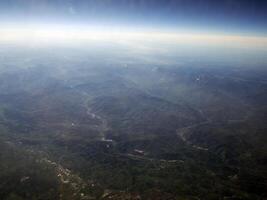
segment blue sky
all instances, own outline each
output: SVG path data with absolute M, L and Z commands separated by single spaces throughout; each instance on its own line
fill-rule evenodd
M 258 35 L 267 35 L 267 1 L 261 0 L 169 0 L 0 0 L 0 20 L 3 24 L 8 22 L 25 24 L 30 23 L 54 23 L 77 24 L 84 24 L 88 25 L 92 24 L 125 26 L 135 28 L 141 28 L 169 30 L 187 30 L 205 32 L 213 32 L 241 34 Z

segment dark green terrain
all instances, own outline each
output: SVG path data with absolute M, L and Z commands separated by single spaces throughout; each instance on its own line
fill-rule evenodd
M 180 59 L 183 64 L 167 63 L 156 64 L 139 57 L 132 57 L 114 52 L 109 54 L 101 50 L 94 52 L 79 52 L 75 50 L 33 50 L 14 50 L 6 46 L 1 52 L 0 65 L 0 200 L 66 200 L 91 199 L 136 200 L 141 199 L 150 200 L 263 200 L 267 198 L 267 67 L 256 67 L 224 64 L 220 62 L 194 61 L 184 57 Z

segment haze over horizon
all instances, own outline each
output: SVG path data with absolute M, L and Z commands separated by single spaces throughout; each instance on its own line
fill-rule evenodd
M 130 29 L 153 30 L 162 30 L 168 32 L 175 32 L 179 31 L 192 33 L 193 32 L 215 33 L 227 34 L 261 36 L 266 36 L 267 32 L 266 24 L 267 10 L 267 2 L 259 0 L 224 0 L 220 1 L 204 0 L 115 0 L 65 0 L 67 1 L 57 0 L 54 1 L 46 0 L 31 1 L 23 0 L 0 1 L 0 24 L 10 24 L 24 26 L 31 24 L 54 24 L 73 25 L 90 26 L 125 27 Z
M 162 52 L 175 55 L 180 54 L 192 57 L 203 57 L 233 62 L 233 60 L 238 60 L 245 65 L 249 63 L 267 63 L 266 54 L 267 50 L 266 19 L 267 3 L 263 1 L 242 0 L 225 0 L 221 1 L 201 0 L 108 0 L 53 0 L 12 0 L 0 2 L 0 44 L 6 44 L 25 45 L 31 47 L 38 47 L 56 45 L 74 47 L 93 48 L 91 44 L 107 46 L 113 44 L 115 49 L 119 49 L 123 46 L 138 53 Z

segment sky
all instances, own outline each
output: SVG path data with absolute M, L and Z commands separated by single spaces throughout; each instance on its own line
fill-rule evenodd
M 64 47 L 91 49 L 95 45 L 104 48 L 100 44 L 113 46 L 115 50 L 122 47 L 132 52 L 147 53 L 153 55 L 155 51 L 168 55 L 180 53 L 197 56 L 203 55 L 208 58 L 215 57 L 219 55 L 228 55 L 229 60 L 235 60 L 239 57 L 242 63 L 249 61 L 267 63 L 266 55 L 267 51 L 267 0 L 261 0 L 0 0 L 0 45 L 4 44 L 34 48 L 53 47 L 57 46 Z
M 162 30 L 164 31 L 197 32 L 201 32 L 242 35 L 260 35 L 267 36 L 267 1 L 263 0 L 0 0 L 0 24 L 19 24 L 23 26 L 29 24 L 48 24 L 52 23 L 65 24 L 79 24 L 83 25 L 127 27 L 133 29 Z

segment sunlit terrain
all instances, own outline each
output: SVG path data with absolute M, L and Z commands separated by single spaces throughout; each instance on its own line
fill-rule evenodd
M 267 123 L 267 38 L 261 16 L 265 16 L 263 10 L 265 4 L 246 4 L 249 0 L 230 2 L 223 4 L 226 8 L 217 7 L 217 3 L 206 1 L 139 1 L 99 1 L 49 1 L 31 2 L 12 0 L 14 4 L 6 2 L 0 3 L 3 8 L 0 17 L 0 200 L 165 200 L 265 200 L 267 196 Z M 254 5 L 253 9 L 260 13 L 252 16 L 249 5 Z M 212 19 L 222 27 L 212 29 Z M 184 16 L 198 22 L 185 26 L 190 20 L 185 20 Z M 225 14 L 228 10 L 230 21 L 227 15 L 222 15 L 225 19 L 219 20 L 220 13 Z M 203 21 L 211 27 L 198 28 Z M 38 18 L 48 16 L 56 20 L 43 20 Z M 245 12 L 250 18 L 244 27 Z M 119 23 L 117 18 L 126 20 Z M 231 23 L 236 23 L 235 30 Z

